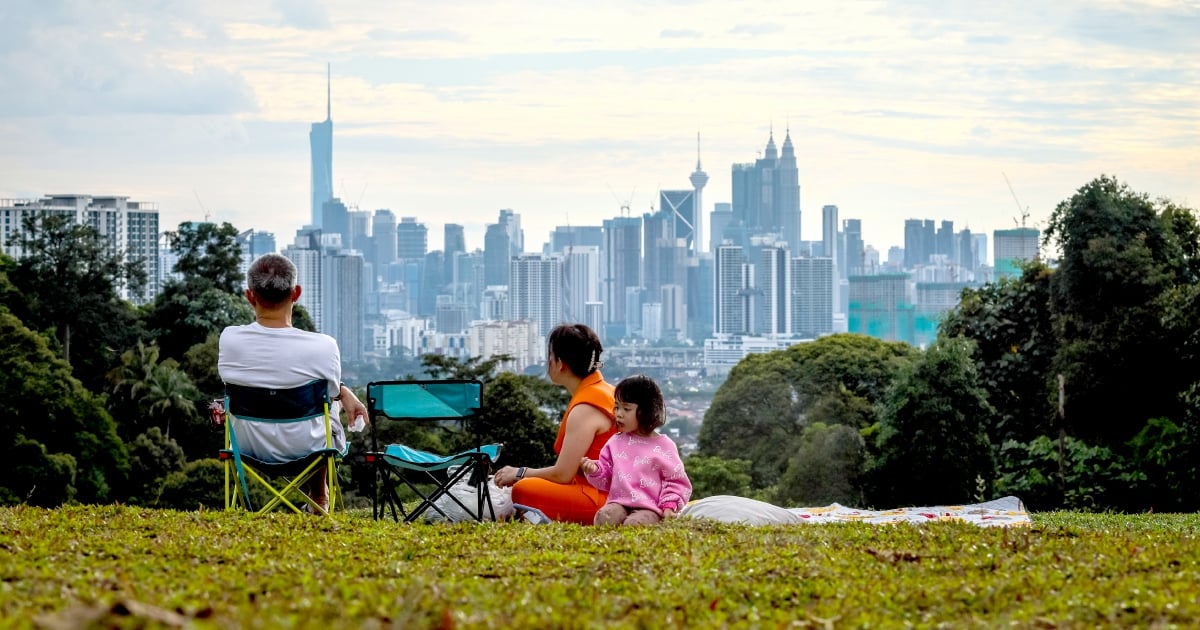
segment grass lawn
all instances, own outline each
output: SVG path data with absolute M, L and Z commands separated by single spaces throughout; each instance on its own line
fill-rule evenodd
M 517 523 L 406 526 L 352 512 L 333 521 L 283 514 L 254 518 L 241 513 L 161 511 L 107 506 L 56 509 L 0 508 L 0 625 L 62 627 L 168 625 L 184 622 L 201 627 L 400 627 L 404 628 L 783 627 L 1021 626 L 1050 627 L 1194 625 L 1200 617 L 1200 515 L 1128 515 L 1034 514 L 1032 529 L 985 529 L 959 523 L 881 526 L 857 524 L 757 527 L 679 520 L 654 528 L 598 528 Z

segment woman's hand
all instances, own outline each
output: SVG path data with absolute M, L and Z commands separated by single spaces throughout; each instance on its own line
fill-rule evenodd
M 594 474 L 598 469 L 598 465 L 596 461 L 590 459 L 585 456 L 581 460 L 580 465 L 580 469 L 585 475 Z
M 517 476 L 517 468 L 510 466 L 505 466 L 494 473 L 493 478 L 494 483 L 499 487 L 508 487 L 514 485 L 518 479 Z

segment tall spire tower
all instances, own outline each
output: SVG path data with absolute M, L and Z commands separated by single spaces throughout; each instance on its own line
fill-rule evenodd
M 325 203 L 333 198 L 332 179 L 332 145 L 333 123 L 331 117 L 331 68 L 327 63 L 327 115 L 326 120 L 311 124 L 310 137 L 311 167 L 311 225 L 322 228 L 322 210 Z
M 699 256 L 701 252 L 707 251 L 703 238 L 704 207 L 702 203 L 702 191 L 710 177 L 701 169 L 700 148 L 700 135 L 697 131 L 697 161 L 696 170 L 691 174 L 690 179 L 695 191 L 693 196 L 694 208 L 693 243 L 692 254 Z

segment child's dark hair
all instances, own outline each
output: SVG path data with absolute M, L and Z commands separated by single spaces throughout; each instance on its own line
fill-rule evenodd
M 552 329 L 548 336 L 548 350 L 565 363 L 576 376 L 582 378 L 599 369 L 602 365 L 600 358 L 603 348 L 598 336 L 591 328 L 584 324 L 561 324 Z
M 649 435 L 656 429 L 664 425 L 665 421 L 665 407 L 663 397 L 660 389 L 653 379 L 643 375 L 633 375 L 622 380 L 615 386 L 614 397 L 616 401 L 637 405 L 637 414 L 638 434 Z

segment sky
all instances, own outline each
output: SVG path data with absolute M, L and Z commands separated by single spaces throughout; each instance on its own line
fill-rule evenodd
M 427 224 L 430 249 L 440 249 L 445 221 L 465 225 L 468 250 L 483 246 L 484 228 L 506 207 L 520 214 L 528 251 L 537 251 L 555 225 L 598 225 L 627 203 L 637 215 L 657 205 L 657 190 L 686 188 L 698 156 L 710 180 L 703 194 L 705 213 L 731 197 L 730 166 L 758 158 L 773 130 L 778 145 L 789 132 L 796 148 L 801 188 L 802 238 L 820 239 L 821 206 L 835 203 L 842 218 L 862 219 L 865 243 L 883 251 L 902 244 L 905 218 L 948 220 L 975 232 L 1014 227 L 1027 212 L 1027 226 L 1043 227 L 1054 207 L 1099 174 L 1112 174 L 1141 192 L 1200 209 L 1200 0 L 1005 2 L 709 2 L 671 1 L 449 2 L 274 0 L 5 0 L 0 10 L 0 198 L 35 198 L 48 194 L 120 195 L 159 205 L 162 230 L 203 218 L 274 233 L 281 248 L 310 217 L 309 126 L 326 116 L 326 63 L 332 64 L 335 194 L 362 210 L 385 208 Z

